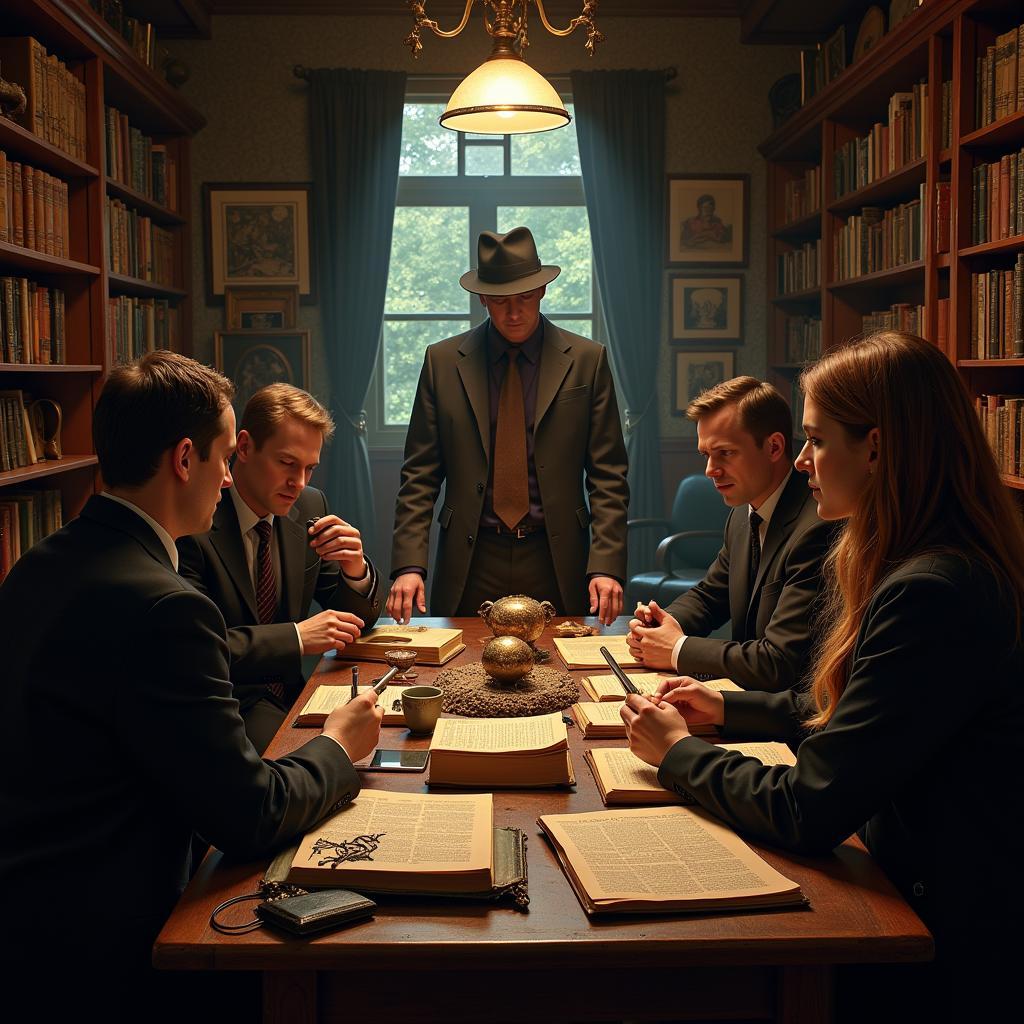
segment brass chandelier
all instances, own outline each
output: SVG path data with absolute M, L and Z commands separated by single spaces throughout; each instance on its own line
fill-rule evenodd
M 496 135 L 537 133 L 563 127 L 572 119 L 553 86 L 526 64 L 523 54 L 529 45 L 527 27 L 529 4 L 535 4 L 544 29 L 556 36 L 565 38 L 581 26 L 587 29 L 586 51 L 593 56 L 595 46 L 605 38 L 593 22 L 598 0 L 582 0 L 582 12 L 563 29 L 556 28 L 549 22 L 542 0 L 479 0 L 483 7 L 486 32 L 493 40 L 492 52 L 485 62 L 463 80 L 453 93 L 439 122 L 442 126 L 459 132 Z M 423 48 L 420 33 L 425 27 L 441 38 L 453 38 L 461 33 L 468 23 L 474 0 L 467 0 L 460 23 L 451 31 L 441 30 L 437 22 L 427 17 L 425 0 L 407 0 L 416 24 L 405 40 L 415 59 Z

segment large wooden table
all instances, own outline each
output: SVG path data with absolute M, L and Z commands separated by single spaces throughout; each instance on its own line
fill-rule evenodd
M 803 858 L 755 846 L 767 861 L 800 884 L 811 905 L 805 910 L 664 917 L 651 915 L 592 920 L 585 915 L 535 821 L 540 814 L 601 809 L 602 803 L 582 753 L 588 744 L 610 745 L 620 741 L 583 741 L 577 728 L 568 729 L 577 783 L 573 791 L 496 791 L 494 801 L 495 825 L 516 825 L 527 832 L 531 908 L 524 914 L 505 904 L 477 905 L 454 901 L 380 897 L 375 918 L 312 941 L 291 940 L 266 929 L 239 936 L 223 936 L 208 927 L 210 912 L 222 899 L 254 890 L 267 862 L 225 865 L 217 853 L 207 858 L 156 941 L 153 960 L 159 968 L 263 971 L 265 1021 L 430 1021 L 768 1019 L 819 1022 L 831 1019 L 832 965 L 855 962 L 913 962 L 931 958 L 931 936 L 854 837 L 826 858 Z M 324 657 L 296 706 L 300 708 L 317 684 L 347 682 L 352 661 Z M 425 791 L 425 774 L 367 773 L 364 787 Z M 464 628 L 467 648 L 459 660 L 478 660 L 486 628 L 478 619 L 416 621 Z M 285 724 L 266 755 L 281 757 L 306 742 L 313 732 Z M 428 741 L 411 738 L 405 727 L 384 727 L 380 746 L 420 747 Z M 429 683 L 439 670 L 418 665 L 419 683 Z M 363 679 L 373 678 L 383 666 L 365 668 Z M 608 632 L 625 632 L 625 618 Z

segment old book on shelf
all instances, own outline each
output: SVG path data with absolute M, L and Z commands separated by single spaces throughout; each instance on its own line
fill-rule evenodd
M 600 652 L 601 646 L 606 647 L 618 663 L 625 668 L 641 665 L 630 653 L 625 635 L 613 636 L 598 636 L 571 638 L 554 638 L 553 643 L 559 656 L 569 670 L 597 668 L 606 668 L 607 664 Z
M 351 687 L 347 685 L 337 685 L 325 684 L 317 687 L 296 718 L 293 724 L 298 727 L 321 727 L 330 713 L 348 702 L 351 696 Z M 383 726 L 406 725 L 401 703 L 401 696 L 407 686 L 388 686 L 378 697 L 377 706 L 384 709 Z M 359 687 L 360 694 L 371 687 Z
M 344 654 L 346 659 L 385 661 L 387 649 L 400 648 L 416 651 L 420 665 L 442 665 L 465 650 L 462 629 L 392 625 L 385 627 L 376 627 L 346 646 Z
M 666 790 L 659 783 L 656 768 L 643 761 L 627 748 L 594 747 L 585 752 L 585 758 L 592 771 L 605 806 L 684 804 L 693 803 L 692 798 Z M 754 757 L 766 765 L 794 765 L 797 760 L 786 744 L 771 742 L 748 742 L 736 744 L 721 744 L 722 749 L 737 751 L 745 756 Z
M 805 904 L 799 885 L 773 869 L 728 828 L 700 809 L 672 806 L 542 816 L 537 821 L 551 841 L 563 869 L 586 913 L 671 913 L 794 907 Z
M 525 718 L 501 718 L 479 719 L 443 718 L 438 721 L 430 745 L 430 784 L 482 787 L 528 788 L 575 784 L 565 724 L 560 713 Z
M 589 702 L 580 702 L 573 706 L 572 711 L 580 728 L 584 739 L 626 738 L 625 726 L 620 715 L 620 709 L 622 705 L 622 697 L 613 701 Z M 709 725 L 697 725 L 689 727 L 692 735 L 717 735 L 717 729 Z

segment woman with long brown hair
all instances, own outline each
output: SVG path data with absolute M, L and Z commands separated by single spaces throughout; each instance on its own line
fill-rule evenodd
M 807 474 L 822 519 L 846 519 L 845 530 L 825 565 L 829 588 L 824 633 L 808 689 L 779 693 L 718 693 L 686 677 L 664 682 L 657 703 L 630 696 L 622 712 L 633 752 L 658 769 L 665 787 L 691 796 L 742 834 L 798 852 L 825 853 L 856 832 L 934 934 L 941 970 L 928 980 L 930 998 L 984 997 L 1009 983 L 1007 974 L 976 975 L 1008 950 L 997 937 L 1014 933 L 1023 905 L 1017 842 L 1024 829 L 1018 779 L 1024 758 L 1024 531 L 965 390 L 948 360 L 926 341 L 908 334 L 886 331 L 829 353 L 803 374 L 805 444 L 795 464 Z M 729 738 L 774 738 L 799 743 L 795 767 L 768 767 L 690 736 L 687 723 L 719 724 Z

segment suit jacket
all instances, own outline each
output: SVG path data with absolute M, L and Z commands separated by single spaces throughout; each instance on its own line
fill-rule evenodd
M 560 329 L 545 319 L 534 431 L 535 463 L 549 544 L 561 597 L 561 610 L 568 614 L 587 614 L 587 575 L 602 574 L 626 578 L 627 461 L 609 364 L 603 345 Z M 487 321 L 474 330 L 427 347 L 410 422 L 396 507 L 391 567 L 427 566 L 431 518 L 443 483 L 446 490 L 438 517 L 440 532 L 430 604 L 432 615 L 454 615 L 466 584 L 483 507 L 490 460 Z M 590 502 L 584 497 L 584 477 Z
M 804 474 L 793 471 L 783 490 L 767 527 L 757 577 L 751 581 L 750 538 L 747 506 L 732 509 L 726 523 L 723 547 L 703 580 L 666 609 L 677 619 L 687 635 L 676 668 L 680 674 L 706 673 L 728 677 L 744 688 L 778 692 L 799 684 L 806 673 L 814 639 L 814 608 L 822 584 L 821 563 L 841 526 L 820 520 Z M 708 639 L 707 634 L 731 620 L 732 640 Z
M 940 955 L 952 943 L 962 949 L 990 939 L 1002 927 L 1016 928 L 1024 903 L 1022 888 L 1013 882 L 1019 869 L 1019 836 L 1024 834 L 1024 814 L 1018 782 L 1024 755 L 1024 651 L 1012 608 L 987 570 L 949 554 L 921 556 L 901 565 L 881 583 L 870 600 L 856 640 L 847 686 L 827 727 L 802 739 L 794 768 L 769 767 L 688 737 L 675 745 L 663 761 L 658 778 L 671 790 L 690 793 L 708 810 L 753 839 L 808 854 L 828 851 L 859 828 L 869 849 L 936 936 Z M 725 693 L 725 730 L 730 738 L 799 739 L 805 713 L 799 693 Z
M 310 518 L 328 513 L 325 495 L 315 488 L 305 487 L 287 516 L 274 518 L 274 529 L 281 561 L 280 602 L 275 623 L 259 625 L 255 593 L 248 566 L 234 502 L 226 493 L 218 506 L 210 532 L 178 540 L 181 575 L 217 605 L 227 625 L 231 664 L 231 679 L 244 712 L 266 695 L 266 682 L 280 681 L 288 688 L 300 687 L 303 681 L 299 641 L 293 624 L 308 617 L 313 598 L 325 609 L 338 609 L 358 615 L 370 629 L 380 614 L 377 573 L 368 559 L 372 580 L 370 592 L 364 597 L 349 587 L 337 562 L 321 560 L 309 546 L 305 523 Z
M 58 922 L 68 942 L 79 927 L 91 949 L 133 935 L 150 945 L 185 884 L 193 829 L 223 851 L 248 857 L 265 856 L 349 801 L 359 790 L 358 776 L 334 740 L 318 735 L 279 761 L 262 761 L 246 736 L 228 673 L 228 650 L 223 619 L 215 605 L 178 575 L 155 532 L 131 509 L 94 495 L 76 520 L 36 545 L 20 559 L 0 589 L 0 648 L 4 653 L 4 682 L 0 695 L 0 735 L 8 764 L 0 779 L 0 876 L 10 911 L 30 929 L 40 921 L 44 930 Z M 69 878 L 74 892 L 74 912 L 68 915 Z

